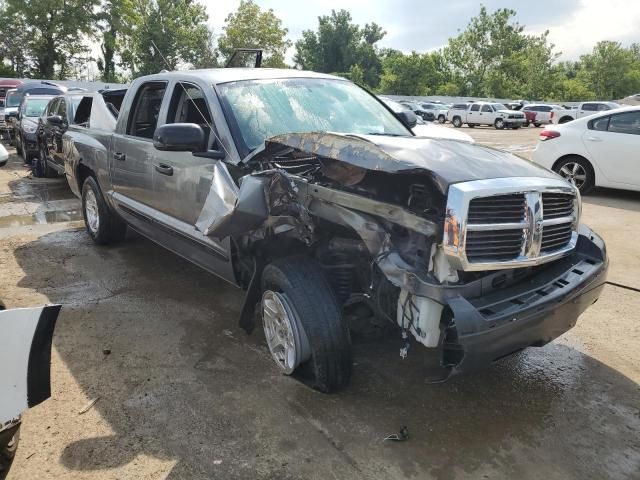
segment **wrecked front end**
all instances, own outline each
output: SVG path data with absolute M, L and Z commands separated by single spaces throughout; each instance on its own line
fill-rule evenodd
M 349 321 L 358 325 L 368 321 L 373 325 L 392 324 L 397 328 L 401 357 L 406 355 L 412 341 L 440 352 L 441 365 L 447 374 L 475 369 L 527 347 L 544 345 L 575 325 L 577 317 L 597 299 L 606 279 L 607 261 L 604 243 L 595 233 L 579 225 L 580 199 L 576 189 L 547 171 L 508 154 L 462 142 L 413 138 L 391 139 L 321 133 L 288 134 L 268 140 L 264 148 L 246 159 L 236 187 L 233 173 L 219 167 L 214 174 L 214 186 L 196 226 L 207 235 L 233 238 L 238 276 L 249 291 L 243 313 L 242 326 L 251 330 L 253 309 L 258 300 L 256 283 L 261 267 L 276 257 L 303 252 L 319 260 Z

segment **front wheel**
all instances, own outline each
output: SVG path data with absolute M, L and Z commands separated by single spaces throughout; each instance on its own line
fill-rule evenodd
M 438 121 L 440 124 L 444 124 L 446 122 L 446 118 L 444 114 L 443 116 L 442 114 L 438 116 Z
M 536 128 L 540 128 L 542 124 L 540 123 L 534 123 L 534 125 Z
M 497 129 L 503 129 L 504 127 L 504 120 L 501 118 L 497 118 L 494 123 L 494 127 Z
M 455 128 L 461 128 L 463 124 L 461 118 L 456 116 L 452 119 L 452 123 Z
M 349 331 L 333 292 L 320 265 L 314 260 L 305 256 L 295 256 L 279 259 L 265 267 L 262 276 L 262 292 L 261 312 L 265 336 L 271 355 L 282 372 L 287 375 L 295 375 L 311 387 L 325 393 L 337 391 L 347 386 L 350 382 L 352 366 L 352 351 Z
M 111 243 L 123 239 L 126 233 L 126 224 L 115 215 L 109 208 L 94 177 L 90 176 L 85 179 L 82 190 L 82 207 L 83 215 L 87 232 L 95 243 L 102 245 Z
M 39 174 L 47 178 L 51 178 L 57 176 L 57 171 L 50 166 L 49 163 L 45 147 L 41 143 L 39 150 L 38 166 Z
M 587 194 L 595 187 L 595 177 L 593 169 L 590 163 L 584 158 L 577 156 L 570 156 L 558 163 L 554 168 L 556 172 L 573 184 L 578 188 L 581 194 Z
M 22 141 L 20 140 L 16 137 L 14 141 L 15 142 L 16 154 L 20 156 L 23 156 Z

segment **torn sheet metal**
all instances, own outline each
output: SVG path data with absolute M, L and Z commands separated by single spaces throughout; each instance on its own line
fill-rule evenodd
M 365 169 L 390 173 L 409 172 L 423 173 L 429 175 L 442 193 L 446 192 L 449 185 L 453 183 L 508 177 L 527 177 L 558 178 L 555 174 L 539 166 L 512 154 L 476 144 L 452 140 L 408 136 L 398 137 L 375 135 L 359 135 L 318 132 L 294 133 L 276 136 L 266 140 L 263 148 L 255 151 L 243 160 L 243 163 L 266 158 L 285 148 L 291 148 L 323 157 L 342 161 Z
M 99 94 L 93 94 L 89 124 L 90 128 L 94 129 L 98 129 L 115 132 L 117 120 L 107 106 L 103 97 Z
M 196 222 L 196 229 L 202 232 L 206 235 L 210 235 L 212 230 L 221 223 L 224 222 L 234 209 L 239 195 L 239 190 L 223 162 L 215 162 L 214 167 L 211 187 L 199 217 Z

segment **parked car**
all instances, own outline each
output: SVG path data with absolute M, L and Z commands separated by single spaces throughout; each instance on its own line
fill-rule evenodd
M 551 119 L 554 124 L 562 124 L 600 112 L 620 108 L 621 106 L 614 102 L 583 102 L 578 105 L 573 107 L 570 109 L 554 109 L 551 113 Z
M 36 134 L 39 167 L 38 171 L 45 177 L 51 177 L 64 173 L 64 166 L 62 137 L 70 125 L 88 123 L 91 107 L 91 102 L 80 111 L 76 120 L 76 112 L 81 101 L 87 97 L 91 99 L 93 94 L 69 93 L 51 98 L 42 114 L 38 119 Z
M 87 233 L 99 245 L 123 239 L 127 226 L 246 291 L 239 324 L 250 333 L 260 317 L 272 357 L 283 374 L 299 373 L 298 378 L 327 393 L 348 385 L 353 362 L 350 332 L 344 308 L 365 323 L 372 318 L 387 319 L 402 344 L 399 354 L 405 357 L 412 342 L 436 350 L 445 377 L 463 371 L 473 371 L 526 347 L 544 345 L 574 326 L 579 315 L 597 299 L 604 284 L 608 262 L 601 237 L 580 223 L 580 198 L 576 188 L 554 173 L 511 154 L 474 143 L 412 136 L 410 112 L 393 113 L 376 98 L 345 78 L 290 69 L 228 69 L 170 72 L 136 78 L 127 92 L 114 130 L 70 127 L 63 136 L 67 179 L 72 190 L 81 197 Z
M 6 310 L 0 302 L 0 375 L 0 478 L 4 479 L 8 473 L 17 450 L 22 415 L 24 411 L 41 403 L 50 397 L 50 365 L 52 337 L 60 308 L 59 304 L 36 308 L 23 308 Z
M 0 167 L 2 167 L 6 165 L 9 157 L 8 153 L 5 147 L 0 142 Z
M 638 152 L 640 152 L 640 107 L 626 107 L 600 113 L 562 125 L 550 126 L 540 133 L 540 137 L 533 155 L 533 161 L 558 173 L 576 185 L 584 195 L 597 186 L 640 191 L 640 166 L 638 162 Z
M 447 112 L 447 116 L 446 121 L 452 122 L 453 117 L 457 115 L 466 115 L 466 111 L 472 102 L 467 102 L 465 103 L 460 103 L 454 104 L 449 108 Z
M 2 114 L 0 118 L 0 136 L 2 140 L 12 144 L 14 143 L 15 137 L 14 127 L 11 118 L 13 113 L 17 113 L 19 102 L 17 102 L 17 90 L 13 89 L 6 90 L 6 95 L 4 99 L 4 106 Z
M 434 112 L 430 110 L 426 110 L 422 105 L 416 102 L 408 101 L 404 100 L 399 102 L 406 106 L 418 116 L 425 121 L 434 121 L 435 117 Z
M 436 120 L 441 124 L 442 124 L 446 123 L 449 109 L 454 105 L 451 104 L 442 104 L 436 114 Z
M 15 128 L 16 142 L 16 149 L 18 154 L 22 156 L 25 162 L 30 164 L 39 154 L 39 148 L 37 132 L 38 128 L 39 118 L 44 112 L 48 104 L 52 97 L 45 95 L 25 95 L 22 100 Z
M 0 98 L 5 98 L 8 90 L 15 89 L 24 83 L 20 80 L 16 79 L 0 79 Z
M 468 105 L 466 110 L 457 110 L 452 115 L 451 121 L 455 128 L 460 128 L 465 123 L 471 128 L 477 125 L 489 125 L 493 126 L 497 129 L 511 128 L 516 129 L 520 128 L 525 122 L 525 114 L 517 111 L 510 110 L 502 104 L 498 103 L 480 102 L 475 102 Z
M 471 136 L 463 132 L 448 128 L 441 127 L 431 122 L 418 121 L 411 129 L 416 136 L 421 136 L 425 137 L 451 139 L 464 141 L 474 143 L 475 141 Z M 412 112 L 408 107 L 386 97 L 380 97 L 378 98 L 395 113 L 399 113 L 403 111 Z
M 528 104 L 522 108 L 522 112 L 528 115 L 531 113 L 535 113 L 534 119 L 529 120 L 529 116 L 527 116 L 527 124 L 525 126 L 529 126 L 528 124 L 533 123 L 535 127 L 539 127 L 544 124 L 548 124 L 552 122 L 552 116 L 558 111 L 562 110 L 562 107 L 558 105 L 538 104 Z
M 7 91 L 5 110 L 5 117 L 6 127 L 10 136 L 10 143 L 15 143 L 18 154 L 21 154 L 21 145 L 15 141 L 16 127 L 19 108 L 23 98 L 26 95 L 59 95 L 66 91 L 65 87 L 46 81 L 32 81 L 21 84 L 14 90 Z

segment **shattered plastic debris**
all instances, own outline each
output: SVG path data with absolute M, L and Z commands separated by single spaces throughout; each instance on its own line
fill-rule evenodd
M 385 437 L 383 441 L 406 441 L 409 437 L 408 430 L 406 426 L 403 426 L 398 433 L 391 434 L 386 437 Z
M 88 402 L 78 413 L 80 415 L 81 415 L 87 412 L 97 403 L 100 398 L 101 397 L 96 397 Z

